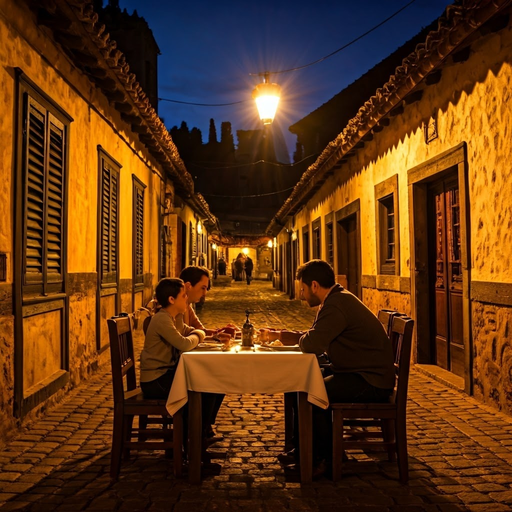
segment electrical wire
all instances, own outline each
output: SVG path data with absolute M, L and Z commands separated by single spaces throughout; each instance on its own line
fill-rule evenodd
M 274 192 L 266 193 L 262 194 L 246 195 L 218 195 L 205 193 L 201 192 L 204 197 L 223 198 L 237 199 L 250 198 L 254 198 L 265 197 L 280 194 L 294 189 L 294 186 L 293 186 L 286 189 Z
M 371 33 L 389 21 L 411 5 L 417 0 L 412 0 L 387 18 L 376 25 L 375 26 L 338 49 L 323 57 L 307 64 L 301 66 L 278 71 L 270 71 L 263 73 L 254 73 L 250 75 L 256 75 L 261 76 L 266 73 L 271 74 L 280 74 L 295 71 L 301 70 L 321 62 L 329 58 L 352 45 L 358 41 Z
M 272 71 L 261 73 L 249 73 L 250 76 L 262 76 L 266 74 L 279 74 L 301 70 L 321 62 L 329 58 L 352 45 L 368 35 L 395 17 L 411 5 L 416 2 L 416 0 L 412 0 L 394 13 L 367 31 L 326 56 L 304 65 L 279 71 Z M 164 101 L 187 105 L 211 107 L 231 106 L 247 102 L 252 100 L 247 99 L 234 102 L 213 104 L 214 103 L 200 103 L 183 101 L 164 98 L 158 98 L 159 101 Z
M 290 163 L 288 164 L 276 162 L 270 162 L 262 159 L 254 162 L 237 164 L 226 166 L 213 167 L 209 166 L 200 166 L 201 162 L 188 162 L 187 165 L 193 167 L 197 169 L 212 171 L 217 170 L 226 170 L 236 168 L 247 167 L 252 166 L 258 164 L 264 164 L 277 167 L 293 167 L 311 158 L 319 156 L 316 154 L 312 154 L 307 156 L 296 162 Z

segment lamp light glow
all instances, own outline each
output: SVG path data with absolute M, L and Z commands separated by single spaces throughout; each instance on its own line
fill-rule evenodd
M 243 254 L 246 255 L 249 253 L 249 249 L 247 248 L 243 248 L 242 251 Z
M 202 225 L 200 221 L 198 221 L 197 226 L 197 230 L 198 234 L 202 234 Z
M 212 248 L 214 251 L 217 250 L 217 244 L 213 243 L 212 246 Z
M 252 94 L 253 98 L 256 103 L 260 118 L 265 126 L 271 124 L 274 119 L 279 102 L 281 93 L 281 87 L 275 83 L 269 83 L 269 73 L 267 72 L 262 74 L 264 79 L 264 82 L 256 86 Z
M 273 247 L 273 243 L 272 240 L 269 240 L 267 244 L 268 248 L 272 248 Z

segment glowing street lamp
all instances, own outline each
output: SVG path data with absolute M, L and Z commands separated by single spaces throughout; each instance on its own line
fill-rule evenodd
M 256 86 L 252 94 L 253 98 L 256 102 L 260 118 L 265 126 L 273 122 L 281 94 L 281 87 L 275 83 L 269 83 L 269 73 L 265 72 L 260 75 L 263 76 L 264 82 Z
M 271 248 L 273 247 L 273 243 L 272 240 L 269 240 L 267 244 L 268 248 L 272 249 Z

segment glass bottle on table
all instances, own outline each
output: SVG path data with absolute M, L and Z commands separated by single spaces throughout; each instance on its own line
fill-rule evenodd
M 246 309 L 246 321 L 243 325 L 242 330 L 242 348 L 249 348 L 253 347 L 254 326 L 250 323 L 249 319 L 250 311 Z

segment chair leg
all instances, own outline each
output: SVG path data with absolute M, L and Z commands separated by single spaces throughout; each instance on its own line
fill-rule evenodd
M 148 422 L 148 418 L 146 415 L 143 415 L 139 416 L 139 430 L 142 429 L 147 429 Z M 139 434 L 138 440 L 139 442 L 143 442 L 147 440 L 147 436 Z
M 407 436 L 405 419 L 402 421 L 395 421 L 396 440 L 398 461 L 400 481 L 405 485 L 408 481 L 409 477 L 408 464 Z
M 124 442 L 123 456 L 127 461 L 130 456 L 130 449 L 126 448 L 126 444 L 131 441 L 131 436 L 133 424 L 134 417 L 125 415 L 123 425 L 123 444 Z
M 117 480 L 120 472 L 121 459 L 124 443 L 124 427 L 123 422 L 124 416 L 122 410 L 118 411 L 114 409 L 113 428 L 112 440 L 111 459 L 110 476 L 113 481 Z
M 335 409 L 333 411 L 333 425 L 332 432 L 333 452 L 332 471 L 333 481 L 337 481 L 341 479 L 343 458 L 343 420 L 342 411 Z
M 183 417 L 181 409 L 174 415 L 173 420 L 173 462 L 174 474 L 176 478 L 182 478 L 183 462 L 183 455 L 182 451 L 183 445 Z
M 387 448 L 388 456 L 388 460 L 393 463 L 396 459 L 396 438 L 394 438 L 395 434 L 395 425 L 393 420 L 385 419 L 381 419 L 381 427 L 383 435 L 383 438 L 386 443 L 390 443 Z

